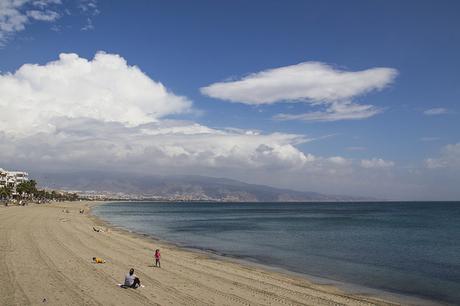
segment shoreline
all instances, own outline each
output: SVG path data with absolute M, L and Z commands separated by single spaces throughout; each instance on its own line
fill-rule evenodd
M 318 284 L 307 278 L 272 270 L 251 262 L 236 262 L 228 257 L 216 255 L 208 252 L 192 250 L 113 226 L 91 214 L 91 207 L 109 202 L 83 202 L 77 202 L 0 208 L 0 273 L 5 276 L 0 281 L 0 305 L 36 305 L 46 303 L 52 305 L 70 305 L 83 304 L 90 305 L 125 304 L 220 305 L 286 304 L 299 305 L 399 305 L 399 303 L 372 295 L 354 294 L 347 292 L 330 283 Z M 130 266 L 135 269 L 145 287 L 137 290 L 119 288 L 116 284 L 121 282 Z M 151 267 L 154 248 L 162 249 L 162 269 Z M 108 263 L 99 265 L 91 263 L 92 256 L 102 257 Z M 105 227 L 103 232 L 94 232 L 92 226 Z M 78 214 L 83 207 L 86 213 Z

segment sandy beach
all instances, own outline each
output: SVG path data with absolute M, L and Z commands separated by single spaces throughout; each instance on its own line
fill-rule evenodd
M 91 202 L 78 202 L 16 207 L 0 207 L 0 288 L 0 305 L 207 305 L 396 305 L 376 298 L 347 294 L 332 286 L 314 284 L 302 278 L 275 272 L 206 255 L 109 228 L 88 213 Z M 138 289 L 121 289 L 117 285 L 132 266 L 145 287 Z M 162 269 L 153 267 L 153 251 L 156 247 L 162 249 Z M 91 259 L 96 256 L 107 260 L 106 264 L 94 264 Z M 104 231 L 95 233 L 93 226 L 100 226 Z M 86 208 L 85 214 L 78 213 L 80 208 Z

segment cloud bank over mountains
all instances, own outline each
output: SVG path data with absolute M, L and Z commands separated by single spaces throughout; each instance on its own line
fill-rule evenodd
M 311 112 L 303 114 L 280 114 L 274 118 L 281 120 L 332 121 L 350 119 L 364 119 L 380 113 L 382 109 L 372 105 L 363 105 L 353 102 L 354 98 L 376 90 L 381 90 L 393 82 L 398 73 L 396 69 L 390 68 L 373 68 L 355 72 L 341 70 L 321 62 L 306 62 L 298 64 L 254 73 L 235 81 L 219 82 L 201 88 L 201 92 L 210 97 L 235 102 L 253 105 L 270 104 L 286 102 L 293 103 L 306 103 L 312 106 L 321 106 L 324 110 Z

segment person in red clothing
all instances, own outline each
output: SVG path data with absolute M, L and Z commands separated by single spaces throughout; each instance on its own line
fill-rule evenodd
M 161 268 L 160 260 L 161 258 L 160 250 L 158 249 L 156 249 L 155 252 L 155 267 L 159 267 Z

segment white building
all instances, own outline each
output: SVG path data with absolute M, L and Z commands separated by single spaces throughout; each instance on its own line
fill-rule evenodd
M 1 168 L 0 169 L 0 188 L 5 187 L 12 187 L 14 193 L 17 185 L 21 183 L 29 180 L 28 177 L 28 173 L 26 172 L 14 171 L 8 171 Z

